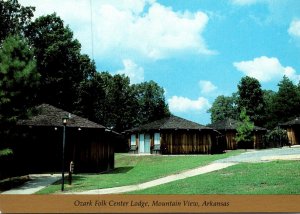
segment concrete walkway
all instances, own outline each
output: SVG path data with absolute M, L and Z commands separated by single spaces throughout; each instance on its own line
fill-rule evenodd
M 226 168 L 233 165 L 238 164 L 236 163 L 213 163 L 206 166 L 200 167 L 190 170 L 185 171 L 177 174 L 175 174 L 144 183 L 133 185 L 119 187 L 104 189 L 99 189 L 81 192 L 71 192 L 65 194 L 114 194 L 128 192 L 140 190 L 160 185 L 187 178 L 207 173 Z
M 27 182 L 23 185 L 7 191 L 2 192 L 1 194 L 31 194 L 35 193 L 49 185 L 61 179 L 61 174 L 30 174 L 29 177 L 30 177 L 30 181 Z

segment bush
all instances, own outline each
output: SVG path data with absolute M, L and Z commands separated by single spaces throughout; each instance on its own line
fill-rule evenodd
M 276 128 L 270 131 L 266 134 L 266 147 L 272 148 L 275 147 L 281 147 L 285 145 L 288 145 L 288 138 L 286 130 L 280 128 Z
M 8 156 L 13 154 L 13 153 L 12 149 L 7 148 L 5 149 L 0 150 L 0 157 L 3 156 Z

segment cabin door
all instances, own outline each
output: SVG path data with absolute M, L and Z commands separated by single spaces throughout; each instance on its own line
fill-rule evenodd
M 150 153 L 150 134 L 145 134 L 145 143 L 144 152 L 146 153 Z
M 145 143 L 145 139 L 144 134 L 139 134 L 139 153 L 144 153 L 145 151 L 144 152 Z

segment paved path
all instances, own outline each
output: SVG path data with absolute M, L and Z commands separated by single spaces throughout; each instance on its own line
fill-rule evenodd
M 175 174 L 161 178 L 151 181 L 139 184 L 127 186 L 118 187 L 105 189 L 99 189 L 81 192 L 72 192 L 66 194 L 112 194 L 128 192 L 133 191 L 140 190 L 168 183 L 174 181 L 175 181 L 199 175 L 226 168 L 233 165 L 238 164 L 236 163 L 213 163 L 206 166 L 201 167 Z
M 262 150 L 249 150 L 246 152 L 239 155 L 217 160 L 210 164 L 209 165 L 190 170 L 151 181 L 140 184 L 119 187 L 103 189 L 99 189 L 81 192 L 72 192 L 67 194 L 113 194 L 122 193 L 140 190 L 168 183 L 174 181 L 183 179 L 207 173 L 226 168 L 233 165 L 244 162 L 248 163 L 263 162 L 277 160 L 300 160 L 300 146 L 293 147 L 287 147 L 270 149 Z
M 210 164 L 206 166 L 200 167 L 182 172 L 147 182 L 139 184 L 119 187 L 104 189 L 100 189 L 81 192 L 70 192 L 66 194 L 114 194 L 140 190 L 175 181 L 211 172 L 222 169 L 241 163 L 245 162 L 249 163 L 262 162 L 277 160 L 300 160 L 300 146 L 293 146 L 292 148 L 288 147 L 271 149 L 261 150 L 249 150 L 246 152 L 239 155 L 230 157 L 223 159 L 217 160 Z M 2 193 L 3 194 L 32 194 L 55 182 L 61 178 L 61 174 L 53 174 L 55 175 L 45 174 L 40 175 L 30 175 L 31 181 L 27 182 L 22 186 L 16 188 Z
M 215 163 L 248 163 L 263 162 L 277 160 L 300 160 L 300 146 L 292 146 L 294 147 L 289 147 L 277 148 L 261 150 L 250 150 L 246 152 L 236 156 L 233 156 L 215 161 Z
M 32 194 L 38 191 L 55 182 L 61 179 L 61 174 L 30 174 L 29 176 L 31 180 L 27 182 L 23 185 L 7 191 L 0 193 L 3 194 Z

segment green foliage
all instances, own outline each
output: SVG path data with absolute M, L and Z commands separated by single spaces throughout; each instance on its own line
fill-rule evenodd
M 270 129 L 272 129 L 279 124 L 276 123 L 278 123 L 276 115 L 274 115 L 272 114 L 274 99 L 277 93 L 271 90 L 264 90 L 263 93 L 263 97 L 266 105 L 265 116 L 265 120 L 264 127 Z
M 288 140 L 287 131 L 278 127 L 270 131 L 268 131 L 265 137 L 266 137 L 266 141 L 267 147 L 280 147 L 286 145 L 288 145 Z
M 11 149 L 8 148 L 0 150 L 0 157 L 3 156 L 8 156 L 13 154 L 13 151 Z
M 122 131 L 145 122 L 159 119 L 170 114 L 164 96 L 164 90 L 153 81 L 130 86 L 129 78 L 122 75 L 112 75 L 107 72 L 97 73 L 95 63 L 86 55 L 81 54 L 81 44 L 73 37 L 73 33 L 69 27 L 64 25 L 63 20 L 55 14 L 38 17 L 35 21 L 31 22 L 33 16 L 34 8 L 30 7 L 23 7 L 15 0 L 4 1 L 0 0 L 0 15 L 6 22 L 1 24 L 0 33 L 0 40 L 10 34 L 17 34 L 24 35 L 29 42 L 30 46 L 21 38 L 15 36 L 15 40 L 23 40 L 19 42 L 10 40 L 4 42 L 1 51 L 0 110 L 0 119 L 15 121 L 28 113 L 24 110 L 30 109 L 33 103 L 47 103 L 88 118 L 99 123 L 112 128 L 117 131 Z M 39 80 L 40 86 L 36 85 Z
M 237 128 L 237 133 L 235 139 L 237 142 L 240 148 L 247 148 L 251 147 L 251 144 L 253 144 L 253 133 L 254 125 L 250 120 L 249 116 L 248 116 L 245 108 L 243 108 L 240 114 L 240 120 L 239 124 Z
M 34 58 L 33 52 L 26 41 L 26 40 L 18 36 L 9 37 L 3 42 L 3 46 L 0 50 L 0 116 L 0 121 L 15 122 L 18 118 L 23 117 L 27 114 L 29 109 L 35 104 L 36 93 L 39 83 L 39 78 L 40 76 L 36 69 L 36 62 Z
M 265 102 L 263 98 L 263 92 L 261 88 L 261 86 L 258 80 L 254 78 L 246 76 L 242 78 L 238 86 L 238 96 L 237 101 L 238 111 L 241 112 L 243 108 L 245 108 L 249 117 L 255 124 L 260 126 L 264 124 L 265 108 Z
M 133 86 L 134 92 L 134 94 L 138 102 L 138 107 L 136 111 L 136 117 L 138 120 L 136 125 L 142 124 L 153 121 L 157 120 L 170 115 L 170 113 L 167 105 L 165 101 L 164 93 L 164 89 L 159 86 L 158 84 L 153 81 L 148 81 L 150 82 L 144 82 Z
M 34 7 L 24 7 L 19 4 L 17 0 L 11 0 L 3 1 L 5 0 L 0 0 L 0 43 L 10 35 L 22 35 L 27 25 L 31 22 L 31 18 L 34 16 L 33 12 L 35 11 Z
M 221 121 L 228 118 L 237 119 L 238 116 L 237 113 L 236 98 L 234 94 L 231 96 L 224 96 L 222 95 L 217 97 L 213 103 L 211 108 L 207 111 L 210 113 L 211 113 L 211 122 L 214 123 L 218 121 Z
M 55 14 L 44 16 L 38 18 L 27 27 L 26 35 L 31 43 L 35 48 L 35 54 L 37 61 L 37 68 L 41 75 L 41 86 L 39 96 L 40 102 L 48 103 L 69 111 L 74 111 L 74 105 L 78 98 L 78 88 L 82 82 L 88 77 L 93 75 L 96 72 L 94 62 L 91 62 L 87 56 L 80 54 L 81 46 L 77 39 L 73 39 L 73 33 L 68 26 L 65 27 L 62 19 Z
M 300 94 L 298 89 L 296 85 L 294 85 L 292 81 L 287 78 L 289 77 L 284 76 L 282 80 L 279 82 L 278 87 L 279 85 L 279 89 L 278 91 L 274 97 L 272 107 L 272 116 L 276 117 L 277 120 L 273 123 L 278 123 L 285 122 L 295 117 L 300 115 Z
M 101 73 L 96 73 L 90 78 L 81 83 L 79 90 L 78 113 L 92 120 L 112 128 L 117 131 L 123 131 L 146 122 L 159 119 L 169 114 L 169 111 L 165 101 L 162 88 L 152 81 L 130 86 L 129 78 L 122 75 L 112 75 L 107 72 L 103 72 Z

